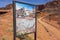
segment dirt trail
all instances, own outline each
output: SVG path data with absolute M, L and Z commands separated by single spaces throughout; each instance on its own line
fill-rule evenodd
M 60 40 L 60 30 L 59 30 L 51 25 L 43 21 L 42 22 L 42 17 L 41 17 L 37 19 L 37 40 Z

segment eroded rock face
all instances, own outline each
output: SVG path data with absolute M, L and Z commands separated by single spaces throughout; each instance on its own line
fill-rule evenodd
M 8 13 L 6 12 L 0 12 L 0 16 L 2 14 Z
M 42 5 L 36 5 L 38 6 L 37 10 L 41 11 L 42 10 L 56 10 L 60 9 L 60 1 L 58 0 L 54 0 L 52 1 Z
M 57 0 L 57 1 L 48 2 L 45 6 L 45 7 L 50 9 L 50 8 L 55 10 L 60 9 L 60 1 Z
M 37 10 L 39 10 L 39 11 L 44 9 L 46 7 L 43 5 L 37 5 Z

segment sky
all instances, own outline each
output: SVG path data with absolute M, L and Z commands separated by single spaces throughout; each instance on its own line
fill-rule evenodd
M 16 3 L 16 8 L 17 10 L 24 7 L 26 11 L 27 10 L 33 10 L 34 7 L 35 9 L 35 6 L 29 5 L 18 3 Z
M 4 7 L 8 4 L 12 3 L 12 0 L 0 0 L 0 7 Z
M 15 1 L 26 2 L 32 4 L 44 4 L 50 1 L 53 1 L 51 0 L 17 0 Z M 8 4 L 12 3 L 13 0 L 0 0 L 0 7 L 3 7 L 7 5 Z

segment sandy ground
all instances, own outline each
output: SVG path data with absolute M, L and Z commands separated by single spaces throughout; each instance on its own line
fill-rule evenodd
M 53 26 L 43 21 L 42 20 L 43 17 L 39 17 L 41 18 L 37 18 L 37 40 L 60 40 L 60 30 Z M 37 17 L 38 17 L 38 16 L 37 15 Z
M 42 20 L 43 17 L 40 17 L 40 14 L 39 17 L 37 16 L 38 17 L 37 20 L 37 40 L 60 40 L 60 30 L 53 26 L 47 23 Z M 8 13 L 0 15 L 0 40 L 13 40 L 13 13 L 14 12 L 10 11 Z M 34 34 L 29 34 L 29 36 L 33 38 L 34 36 Z M 16 40 L 19 40 L 19 38 L 16 38 Z M 32 35 L 33 35 L 33 36 L 32 37 Z
M 8 10 L 6 14 L 1 14 L 0 17 L 0 40 L 13 40 L 13 10 L 10 10 L 9 12 Z

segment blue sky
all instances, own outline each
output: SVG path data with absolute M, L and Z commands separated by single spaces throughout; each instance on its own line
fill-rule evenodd
M 52 0 L 17 0 L 17 1 L 30 3 L 31 4 L 44 4 Z M 13 0 L 0 0 L 0 7 L 3 7 L 7 5 L 8 4 L 12 3 Z
M 0 0 L 0 7 L 3 7 L 7 5 L 8 4 L 12 3 L 12 0 Z
M 23 7 L 27 10 L 33 10 L 31 9 L 35 8 L 35 6 L 29 5 L 24 4 L 16 3 L 16 8 L 17 10 Z

